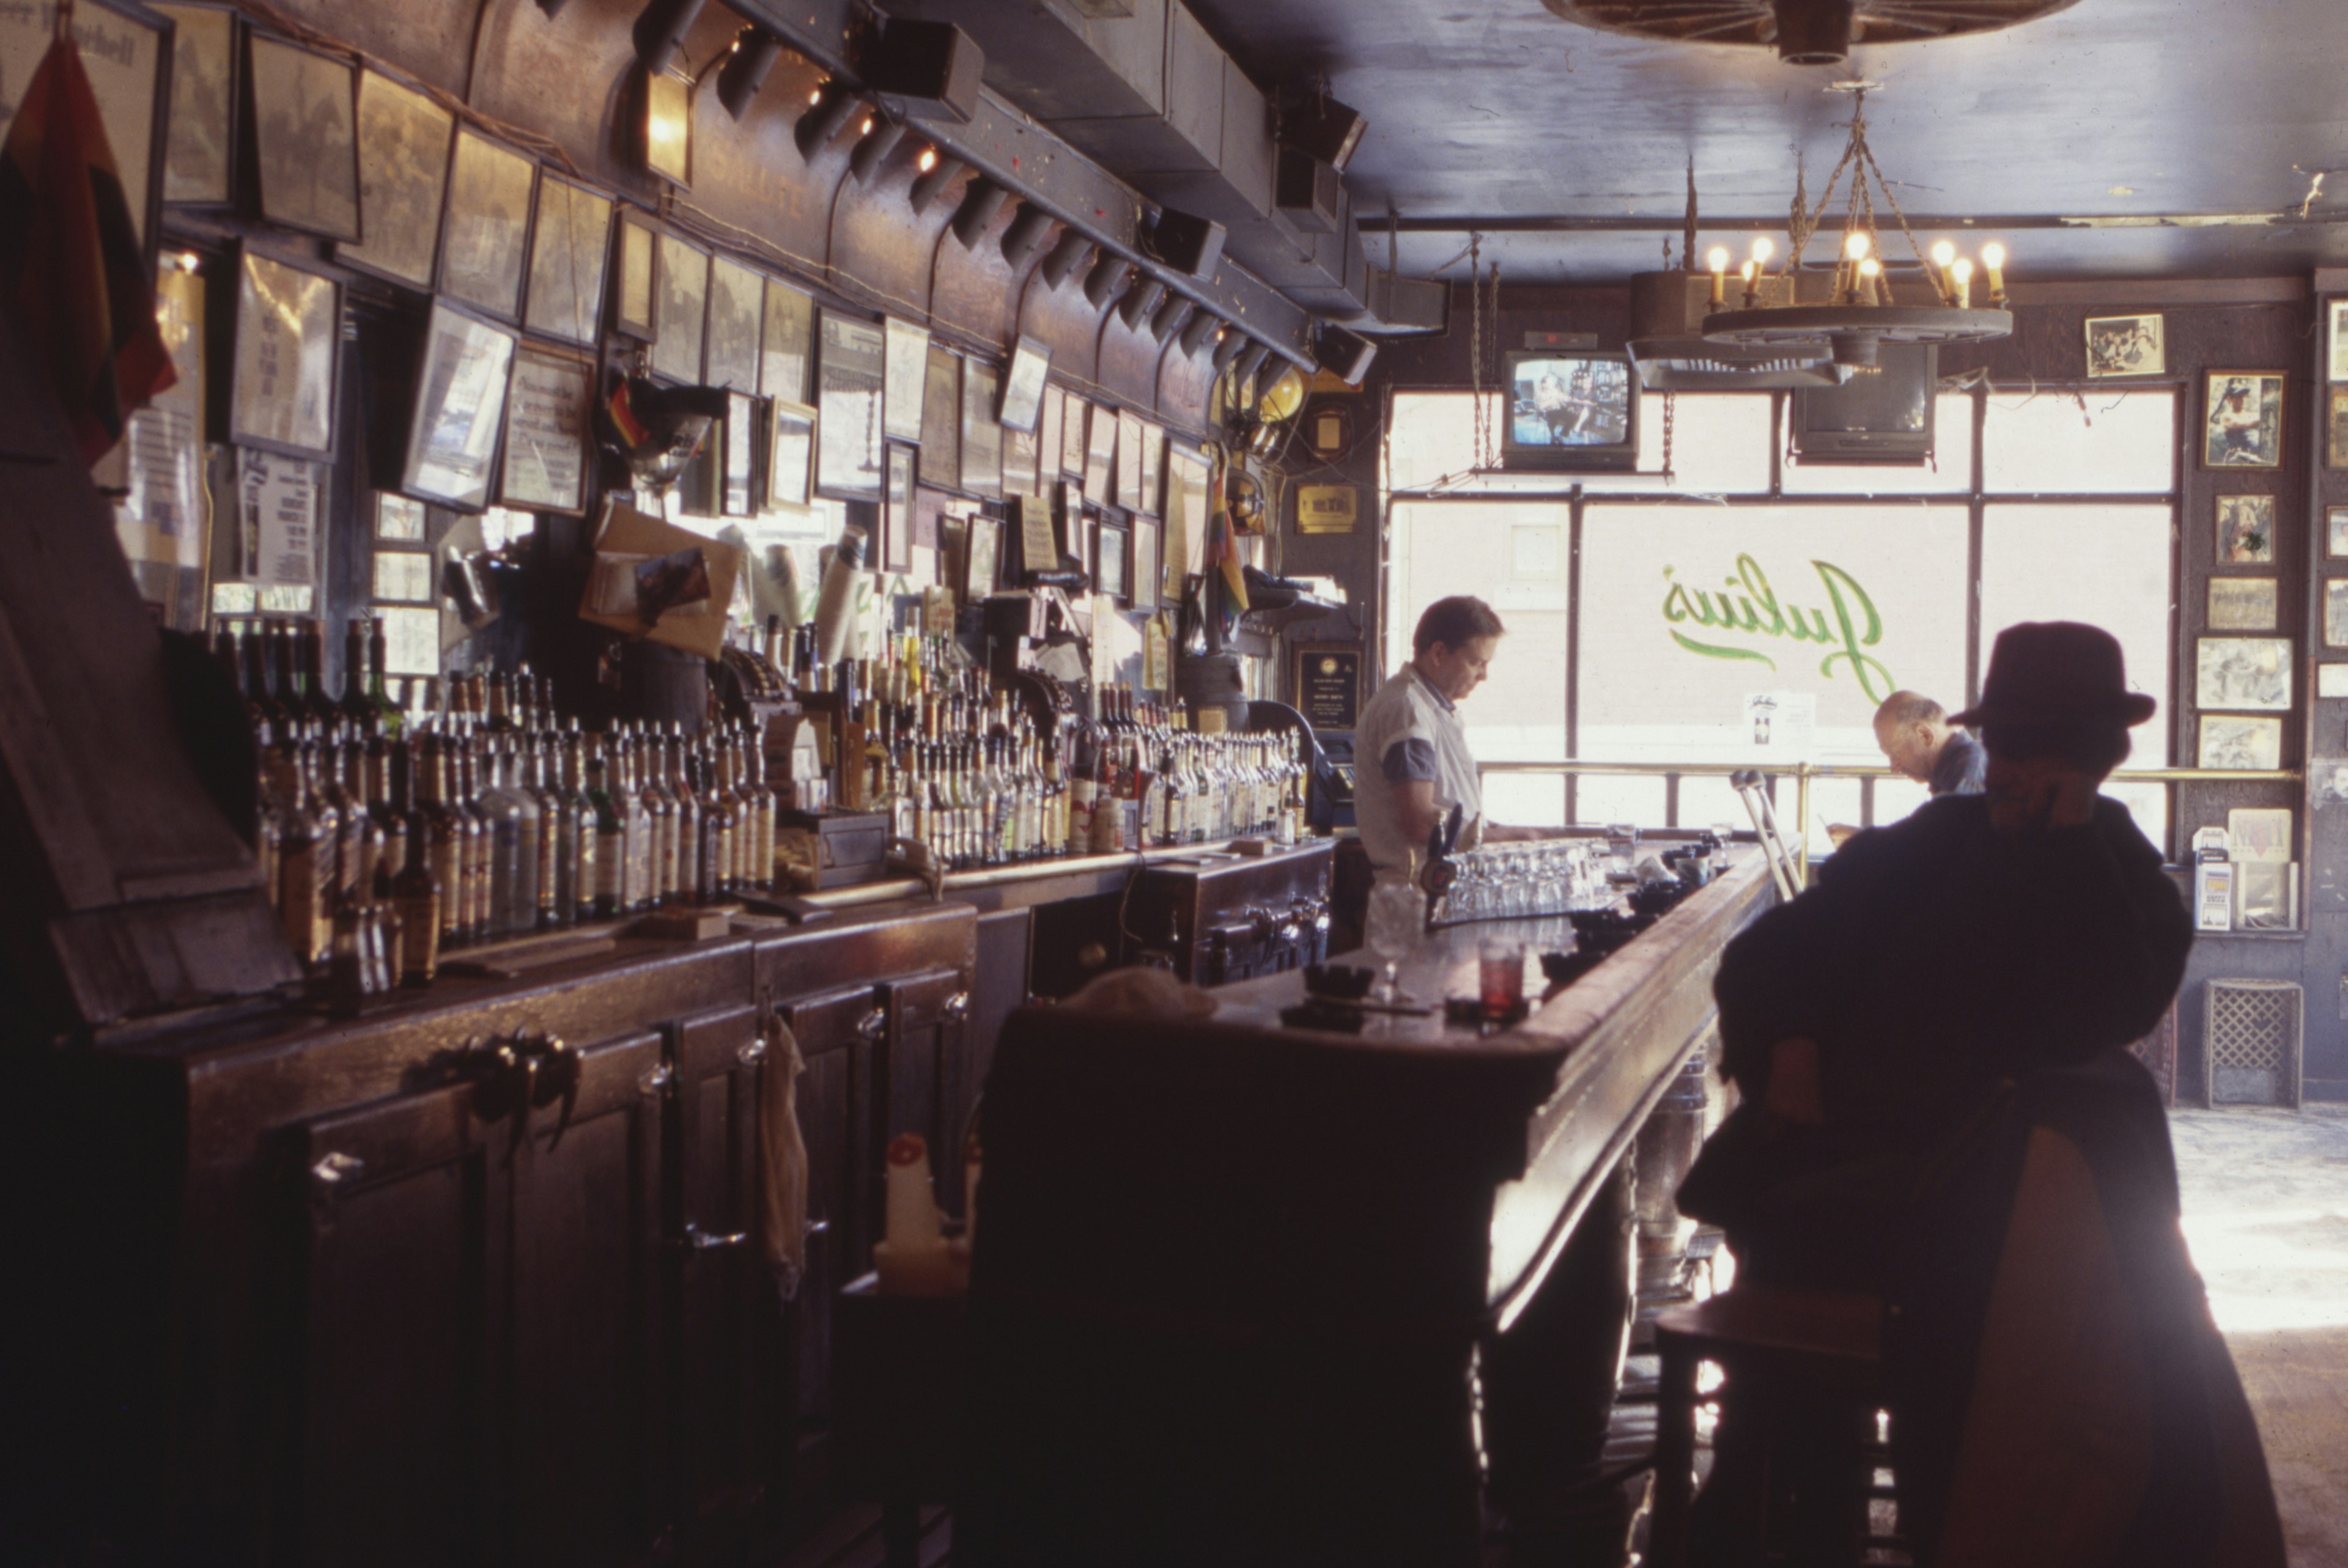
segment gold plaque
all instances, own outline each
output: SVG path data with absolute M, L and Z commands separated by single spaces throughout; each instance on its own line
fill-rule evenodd
M 1348 533 L 1355 530 L 1358 514 L 1358 487 L 1351 486 L 1301 486 L 1297 491 L 1297 530 L 1303 534 Z

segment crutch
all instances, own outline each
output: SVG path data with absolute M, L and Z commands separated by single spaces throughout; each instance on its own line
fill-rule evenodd
M 1800 870 L 1776 823 L 1760 771 L 1742 770 L 1731 774 L 1730 783 L 1746 806 L 1782 897 L 1792 900 L 1804 883 Z

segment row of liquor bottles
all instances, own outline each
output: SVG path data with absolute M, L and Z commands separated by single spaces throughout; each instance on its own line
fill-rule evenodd
M 397 962 L 376 966 L 417 985 L 432 979 L 440 951 L 489 939 L 772 890 L 778 803 L 763 778 L 762 750 L 749 732 L 710 728 L 696 736 L 633 724 L 586 734 L 572 721 L 555 728 L 491 730 L 462 713 L 439 715 L 406 738 L 364 734 L 346 720 L 294 719 L 266 732 L 258 853 L 288 938 L 305 963 L 324 966 L 337 957 L 338 924 L 378 927 L 396 922 Z

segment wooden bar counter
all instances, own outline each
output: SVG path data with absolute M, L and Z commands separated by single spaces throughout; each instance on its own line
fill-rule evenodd
M 1279 1011 L 1303 998 L 1301 977 L 1281 975 L 1218 991 L 1211 1019 L 1171 1019 L 1032 1008 L 1013 1016 L 999 1042 L 983 1113 L 986 1162 L 970 1312 L 971 1470 L 955 1527 L 957 1563 L 1474 1563 L 1485 1497 L 1504 1507 L 1519 1550 L 1573 1505 L 1555 1493 L 1611 1396 L 1629 1316 L 1628 1205 L 1618 1174 L 1645 1118 L 1715 1022 L 1710 986 L 1723 947 L 1775 900 L 1761 856 L 1746 853 L 1728 872 L 1512 1029 L 1493 1035 L 1420 1018 L 1377 1020 L 1357 1036 L 1283 1027 Z M 1489 922 L 1434 933 L 1403 968 L 1404 988 L 1422 998 L 1474 993 L 1478 943 L 1496 929 L 1556 949 L 1564 922 Z

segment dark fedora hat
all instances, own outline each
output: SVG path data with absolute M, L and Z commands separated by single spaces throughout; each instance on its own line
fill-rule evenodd
M 2157 707 L 2152 696 L 2127 689 L 2121 647 L 2106 630 L 2083 623 L 2057 621 L 2013 624 L 1998 633 L 1980 702 L 1949 721 L 1955 724 L 2072 725 L 2117 723 L 2130 727 L 2147 722 Z

